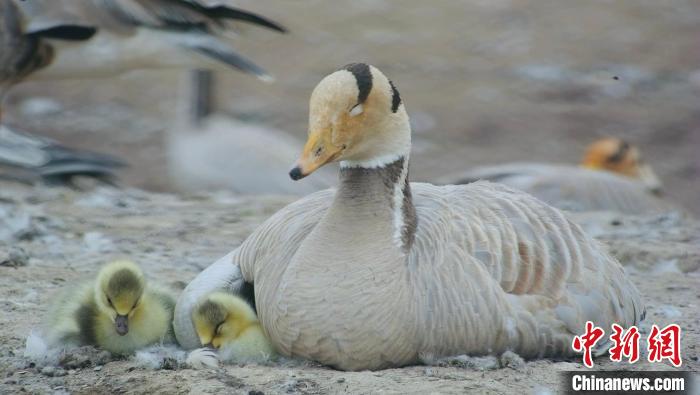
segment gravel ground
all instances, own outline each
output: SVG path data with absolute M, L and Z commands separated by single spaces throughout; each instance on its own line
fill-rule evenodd
M 480 358 L 461 357 L 446 361 L 432 361 L 430 365 L 371 372 L 340 372 L 310 363 L 290 361 L 264 366 L 230 366 L 214 371 L 195 371 L 172 361 L 159 369 L 148 368 L 132 359 L 116 360 L 91 348 L 82 348 L 68 354 L 58 367 L 35 367 L 23 355 L 26 335 L 40 323 L 55 292 L 95 273 L 100 265 L 114 258 L 129 257 L 141 264 L 148 276 L 175 290 L 181 289 L 204 267 L 239 244 L 261 222 L 292 198 L 270 196 L 242 198 L 225 193 L 183 197 L 167 194 L 155 194 L 133 189 L 122 190 L 104 187 L 77 189 L 32 187 L 3 182 L 0 187 L 0 294 L 3 312 L 0 317 L 0 393 L 164 393 L 217 393 L 224 390 L 236 393 L 362 393 L 557 393 L 560 389 L 560 371 L 585 370 L 579 361 L 536 360 L 524 362 L 514 355 Z M 605 213 L 576 214 L 576 219 L 603 241 L 624 264 L 646 300 L 649 321 L 659 324 L 678 323 L 683 329 L 682 347 L 683 369 L 698 373 L 700 333 L 700 223 L 675 213 L 652 217 L 628 217 Z M 601 358 L 596 361 L 596 369 L 669 370 L 671 365 L 638 363 L 628 367 Z

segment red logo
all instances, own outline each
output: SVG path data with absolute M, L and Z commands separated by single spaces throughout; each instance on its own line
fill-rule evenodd
M 649 351 L 648 358 L 648 362 L 661 362 L 666 358 L 676 367 L 681 367 L 682 361 L 680 351 L 680 344 L 681 328 L 676 324 L 671 324 L 661 330 L 655 325 L 652 326 L 647 342 Z
M 639 358 L 639 341 L 640 335 L 637 327 L 633 326 L 626 331 L 620 326 L 616 324 L 612 324 L 613 334 L 609 337 L 615 344 L 609 351 L 611 361 L 621 362 L 623 357 L 628 358 L 628 363 L 635 363 Z
M 682 363 L 680 347 L 681 328 L 676 324 L 672 324 L 661 329 L 656 325 L 652 325 L 647 341 L 648 357 L 648 362 L 662 362 L 666 359 L 676 367 L 680 367 Z M 614 344 L 609 350 L 610 361 L 621 362 L 625 358 L 629 363 L 636 363 L 640 357 L 640 351 L 639 347 L 640 335 L 638 328 L 633 326 L 626 330 L 618 324 L 612 324 L 612 333 L 609 338 Z M 605 331 L 588 320 L 584 335 L 575 336 L 572 341 L 573 350 L 583 354 L 583 364 L 589 368 L 593 368 L 592 350 L 600 339 L 605 335 Z
M 579 352 L 583 352 L 583 362 L 585 366 L 591 368 L 593 367 L 592 354 L 591 350 L 604 334 L 604 329 L 594 326 L 593 322 L 589 321 L 586 324 L 586 332 L 581 336 L 576 336 L 573 338 L 572 345 L 573 350 Z

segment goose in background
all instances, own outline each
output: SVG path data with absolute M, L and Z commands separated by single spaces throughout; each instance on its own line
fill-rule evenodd
M 71 0 L 0 0 L 0 121 L 4 96 L 13 85 L 25 80 L 53 80 L 77 78 L 105 77 L 136 69 L 188 69 L 194 67 L 221 69 L 234 68 L 253 75 L 264 81 L 271 81 L 272 77 L 263 69 L 234 50 L 226 38 L 232 31 L 229 21 L 250 23 L 278 32 L 287 32 L 284 27 L 262 16 L 216 2 L 201 0 L 89 0 L 78 2 Z M 0 164 L 6 177 L 30 180 L 47 176 L 65 178 L 78 174 L 109 176 L 124 163 L 110 156 L 70 149 L 48 139 L 36 138 L 17 128 L 5 125 L 0 136 Z
M 77 2 L 73 0 L 39 0 L 25 1 L 13 0 L 20 8 L 24 17 L 24 33 L 40 38 L 51 54 L 42 70 L 31 75 L 31 79 L 58 79 L 106 77 L 137 69 L 186 69 L 195 68 L 222 69 L 235 68 L 264 80 L 271 80 L 271 76 L 263 69 L 234 50 L 226 36 L 233 32 L 230 21 L 249 23 L 282 33 L 287 32 L 284 27 L 262 16 L 226 5 L 219 1 L 197 0 L 88 0 Z
M 95 177 L 109 179 L 115 169 L 124 166 L 123 162 L 111 156 L 65 147 L 50 139 L 31 135 L 2 122 L 3 99 L 10 87 L 49 64 L 54 53 L 52 48 L 42 39 L 40 34 L 25 34 L 22 15 L 14 2 L 9 0 L 1 0 L 0 5 L 0 178 L 22 181 L 31 183 L 40 179 L 51 181 L 62 181 L 66 177 L 77 175 L 90 175 Z M 89 31 L 83 33 L 88 36 Z
M 0 124 L 0 179 L 12 180 L 31 184 L 41 180 L 50 184 L 62 184 L 69 183 L 73 177 L 81 175 L 93 177 L 111 183 L 115 178 L 114 171 L 126 165 L 122 160 L 109 155 L 66 147 L 51 139 L 22 132 L 5 124 Z
M 181 104 L 182 108 L 178 113 L 180 117 L 167 133 L 168 167 L 173 184 L 182 191 L 227 190 L 242 194 L 265 194 L 304 195 L 333 186 L 335 179 L 331 170 L 321 173 L 317 179 L 305 184 L 295 183 L 284 172 L 295 160 L 303 142 L 282 130 L 260 124 L 245 122 L 214 112 L 216 108 L 214 91 L 216 74 L 208 70 L 193 70 L 188 77 L 189 93 L 180 96 L 187 101 Z
M 340 162 L 340 184 L 337 189 L 317 192 L 286 206 L 257 228 L 239 247 L 203 271 L 187 287 L 176 304 L 174 328 L 179 344 L 190 349 L 201 347 L 192 319 L 192 312 L 202 296 L 218 291 L 244 295 L 252 286 L 259 321 L 275 349 L 283 355 L 310 359 L 344 370 L 380 369 L 418 363 L 423 355 L 437 356 L 499 354 L 509 349 L 527 358 L 572 356 L 571 339 L 582 332 L 587 320 L 607 329 L 614 322 L 626 327 L 642 321 L 645 310 L 638 292 L 618 262 L 562 212 L 521 191 L 484 181 L 463 185 L 438 186 L 408 182 L 411 129 L 406 111 L 396 86 L 376 67 L 356 62 L 325 77 L 311 93 L 308 138 L 297 164 L 288 175 L 298 181 L 330 162 Z
M 487 180 L 504 184 L 527 192 L 558 208 L 574 211 L 613 211 L 630 214 L 655 213 L 678 209 L 671 204 L 659 198 L 662 193 L 662 184 L 650 166 L 643 161 L 638 148 L 621 139 L 608 137 L 597 140 L 588 147 L 579 166 L 560 164 L 548 164 L 527 162 L 477 167 L 459 175 L 450 175 L 439 179 L 439 184 L 464 184 L 480 180 Z

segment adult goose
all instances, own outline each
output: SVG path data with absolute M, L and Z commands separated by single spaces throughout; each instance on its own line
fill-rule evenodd
M 586 151 L 580 166 L 561 164 L 548 164 L 527 162 L 477 167 L 459 175 L 450 175 L 442 178 L 439 183 L 444 184 L 463 184 L 481 180 L 487 180 L 504 184 L 527 192 L 556 207 L 573 211 L 613 211 L 630 214 L 652 213 L 677 209 L 670 203 L 659 198 L 662 192 L 662 184 L 650 166 L 642 161 L 639 150 L 624 140 L 607 137 L 593 142 Z
M 39 179 L 62 182 L 64 177 L 75 175 L 88 175 L 104 178 L 112 177 L 114 169 L 124 166 L 123 162 L 111 156 L 66 147 L 48 138 L 34 136 L 2 122 L 2 104 L 4 96 L 10 87 L 32 74 L 45 67 L 52 61 L 53 49 L 37 34 L 28 34 L 24 31 L 22 14 L 16 4 L 10 0 L 0 0 L 0 177 L 29 182 L 33 182 Z M 64 26 L 66 30 L 72 26 Z
M 218 289 L 239 294 L 254 302 L 261 324 L 276 350 L 284 355 L 307 358 L 344 370 L 379 369 L 417 363 L 422 355 L 489 354 L 512 350 L 527 358 L 571 356 L 571 337 L 582 332 L 587 320 L 608 329 L 613 322 L 626 327 L 638 323 L 644 316 L 644 308 L 638 292 L 617 261 L 558 210 L 525 193 L 486 181 L 453 187 L 408 182 L 408 169 L 411 135 L 408 117 L 396 87 L 375 67 L 360 63 L 347 66 L 323 79 L 311 94 L 308 140 L 297 164 L 290 173 L 293 179 L 303 178 L 328 162 L 340 161 L 339 188 L 314 193 L 280 210 L 251 234 L 241 246 L 202 272 L 188 286 L 178 301 L 174 323 L 177 339 L 186 348 L 200 347 L 191 319 L 191 311 L 201 296 Z

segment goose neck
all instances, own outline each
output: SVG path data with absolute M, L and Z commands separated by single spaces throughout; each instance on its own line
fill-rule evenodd
M 340 182 L 333 206 L 343 211 L 347 216 L 347 220 L 358 222 L 367 227 L 382 227 L 391 232 L 390 236 L 394 244 L 405 253 L 409 251 L 413 243 L 417 224 L 417 219 L 415 210 L 412 200 L 410 184 L 408 177 L 408 155 L 395 158 L 385 164 L 376 165 L 369 167 L 341 165 L 340 172 Z

